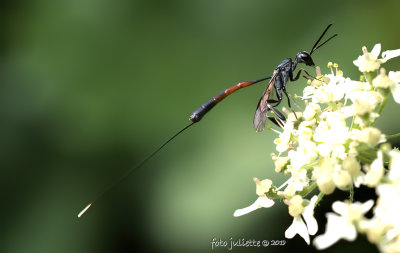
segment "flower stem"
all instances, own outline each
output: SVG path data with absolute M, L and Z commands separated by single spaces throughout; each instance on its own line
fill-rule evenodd
M 379 115 L 380 115 L 382 111 L 386 104 L 388 98 L 387 94 L 386 96 L 384 96 L 383 100 L 377 112 Z M 374 120 L 370 125 L 371 126 L 373 126 L 375 123 L 377 119 L 376 117 Z
M 309 186 L 303 189 L 299 194 L 303 197 L 307 196 L 310 193 L 317 187 L 317 183 L 316 182 L 312 182 Z
M 353 203 L 354 197 L 354 188 L 352 183 L 350 186 L 349 193 L 350 191 L 350 203 Z
M 318 198 L 315 204 L 316 207 L 320 201 L 321 201 L 324 196 L 324 195 L 321 191 L 318 195 Z
M 396 133 L 398 134 L 395 134 L 387 136 L 386 135 L 386 139 L 397 138 L 395 137 L 400 137 L 400 133 Z
M 319 164 L 319 159 L 317 159 L 317 160 L 313 162 L 302 166 L 302 169 L 304 169 L 308 171 L 310 169 Z

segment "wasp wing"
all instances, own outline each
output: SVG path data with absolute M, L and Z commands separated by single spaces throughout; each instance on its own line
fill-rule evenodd
M 271 109 L 272 105 L 270 104 L 279 103 L 279 100 L 275 97 L 274 92 L 275 94 L 275 82 L 277 77 L 280 73 L 280 69 L 276 70 L 275 70 L 265 90 L 258 103 L 253 122 L 253 127 L 256 132 L 260 132 L 264 130 L 265 126 L 266 119 L 268 118 L 267 114 Z

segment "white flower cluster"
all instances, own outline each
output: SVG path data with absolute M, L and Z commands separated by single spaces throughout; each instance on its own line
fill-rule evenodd
M 378 129 L 373 126 L 386 103 L 390 92 L 396 102 L 400 104 L 400 71 L 387 73 L 380 66 L 391 58 L 400 56 L 400 49 L 383 52 L 380 60 L 379 56 L 381 45 L 377 44 L 370 54 L 364 46 L 363 53 L 354 63 L 362 73 L 360 81 L 355 81 L 345 77 L 337 64 L 328 63 L 330 74 L 319 75 L 304 89 L 302 98 L 305 102 L 304 112 L 290 113 L 281 131 L 273 130 L 280 134 L 274 141 L 278 155 L 272 154 L 276 172 L 287 174 L 290 178 L 279 188 L 275 187 L 269 179 L 261 180 L 255 179 L 259 198 L 250 206 L 236 211 L 233 216 L 241 216 L 262 207 L 271 207 L 274 203 L 274 199 L 283 199 L 294 222 L 285 232 L 286 238 L 293 238 L 297 233 L 310 245 L 310 235 L 316 235 L 319 225 L 313 215 L 314 209 L 322 198 L 338 189 L 350 192 L 349 200 L 344 202 L 335 201 L 332 207 L 335 213 L 327 213 L 328 222 L 325 233 L 316 237 L 313 242 L 314 246 L 319 249 L 327 248 L 341 239 L 354 240 L 358 233 L 365 233 L 370 242 L 378 245 L 382 252 L 400 252 L 400 246 L 400 186 L 400 151 L 391 148 L 386 141 L 387 137 Z M 368 219 L 363 216 L 374 206 L 374 201 L 370 200 L 364 203 L 353 202 L 353 187 L 360 187 L 360 185 L 375 188 L 378 196 L 373 212 L 373 218 Z M 309 200 L 305 198 L 317 187 L 320 192 Z

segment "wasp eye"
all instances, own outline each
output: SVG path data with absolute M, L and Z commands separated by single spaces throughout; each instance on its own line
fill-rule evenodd
M 307 58 L 311 56 L 307 53 L 308 52 L 303 51 L 301 54 L 302 59 L 303 58 Z

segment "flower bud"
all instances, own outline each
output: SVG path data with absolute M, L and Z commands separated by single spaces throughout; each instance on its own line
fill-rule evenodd
M 253 180 L 256 184 L 256 191 L 257 195 L 261 196 L 268 192 L 270 189 L 272 185 L 272 181 L 268 179 L 262 180 L 261 182 L 258 178 L 254 178 Z
M 274 159 L 275 163 L 275 171 L 278 173 L 282 171 L 282 170 L 287 164 L 289 160 L 289 158 L 287 157 L 277 157 Z
M 289 202 L 288 204 L 289 214 L 294 217 L 295 217 L 302 214 L 304 209 L 303 202 L 303 198 L 299 195 L 295 195 L 287 202 Z
M 379 141 L 381 137 L 381 132 L 379 129 L 372 127 L 368 127 L 361 130 L 359 137 L 358 135 L 358 141 L 368 144 L 370 146 L 375 146 Z
M 354 176 L 358 175 L 361 169 L 361 167 L 359 163 L 355 157 L 351 156 L 347 156 L 343 161 L 342 165 L 343 169 L 344 170 L 350 173 L 350 175 Z
M 335 185 L 333 181 L 331 176 L 327 174 L 321 174 L 317 179 L 318 188 L 322 193 L 327 195 L 333 193 L 333 192 L 335 189 Z
M 352 178 L 349 172 L 340 169 L 333 174 L 333 181 L 336 187 L 337 187 L 342 190 L 345 190 L 349 188 L 350 184 L 352 184 Z
M 378 221 L 375 217 L 375 219 L 367 220 L 362 220 L 360 223 L 360 230 L 364 233 L 366 233 L 367 238 L 369 242 L 374 243 L 378 243 L 382 240 L 383 236 L 387 233 L 387 229 L 382 222 Z
M 354 92 L 351 97 L 353 104 L 355 112 L 357 115 L 362 116 L 367 114 L 373 112 L 378 104 L 382 101 L 382 97 L 377 92 L 373 91 L 361 91 L 357 92 Z
M 303 111 L 303 116 L 305 119 L 306 120 L 312 120 L 314 117 L 316 113 L 321 111 L 321 108 L 319 104 L 313 103 L 309 103 L 306 107 L 304 113 Z
M 378 88 L 382 88 L 386 89 L 391 87 L 392 86 L 396 84 L 386 75 L 386 70 L 383 68 L 381 68 L 380 71 L 380 75 L 379 75 L 375 78 L 374 78 L 372 83 L 374 87 Z

